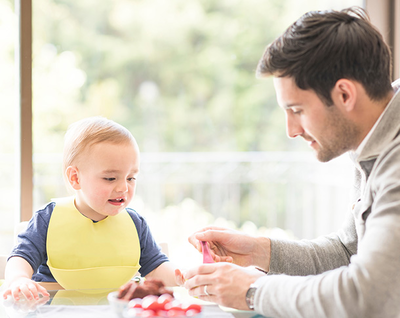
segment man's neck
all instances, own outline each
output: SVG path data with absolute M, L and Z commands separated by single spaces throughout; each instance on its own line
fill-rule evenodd
M 381 100 L 377 101 L 370 100 L 368 96 L 364 101 L 361 101 L 362 105 L 359 109 L 358 115 L 358 125 L 360 128 L 360 136 L 359 141 L 356 152 L 364 142 L 367 136 L 369 136 L 373 129 L 374 129 L 381 118 L 387 106 L 394 95 L 394 91 L 392 91 L 386 95 L 386 97 Z
M 354 152 L 354 158 L 357 158 L 378 124 L 382 117 L 390 101 L 393 97 L 395 93 L 391 91 L 384 100 L 377 102 L 371 102 L 368 108 L 376 111 L 371 111 L 369 121 L 365 124 L 364 134 L 360 142 Z M 368 128 L 369 125 L 369 130 Z

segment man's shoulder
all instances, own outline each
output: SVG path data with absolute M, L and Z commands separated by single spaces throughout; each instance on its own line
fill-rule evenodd
M 378 157 L 378 161 L 379 159 L 381 160 L 386 157 L 390 155 L 392 155 L 396 156 L 400 155 L 400 126 L 396 136 L 382 151 Z M 400 165 L 400 162 L 397 163 Z
M 375 174 L 376 176 L 381 175 L 388 177 L 390 176 L 390 179 L 399 177 L 400 167 L 400 134 L 398 134 L 396 138 L 395 138 L 388 144 L 386 146 L 380 153 L 376 159 L 374 166 Z

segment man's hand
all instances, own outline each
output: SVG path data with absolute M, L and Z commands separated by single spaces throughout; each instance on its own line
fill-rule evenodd
M 249 310 L 245 298 L 249 286 L 253 283 L 260 277 L 266 275 L 253 267 L 244 268 L 234 264 L 226 263 L 215 263 L 213 264 L 204 264 L 198 267 L 189 270 L 184 274 L 186 281 L 184 286 L 188 289 L 189 295 L 208 301 L 214 302 L 223 306 L 244 310 Z
M 234 230 L 225 228 L 210 226 L 196 232 L 189 237 L 189 242 L 201 253 L 201 245 L 198 241 L 204 241 L 208 242 L 210 247 L 212 256 L 215 262 L 230 262 L 242 266 L 249 266 L 251 265 L 258 266 L 267 271 L 269 270 L 270 252 L 270 239 L 262 237 L 256 238 Z

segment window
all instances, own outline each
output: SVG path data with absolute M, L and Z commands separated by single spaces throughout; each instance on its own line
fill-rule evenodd
M 14 49 L 17 27 L 12 0 L 0 0 L 0 94 L 1 98 L 0 107 L 0 134 L 1 138 L 0 149 L 0 191 L 1 195 L 0 206 L 0 253 L 8 253 L 13 243 L 13 231 L 17 213 L 15 209 L 15 203 L 17 187 L 16 177 L 15 150 L 16 152 L 15 142 L 17 138 L 16 129 L 16 118 L 15 79 L 14 54 Z
M 161 0 L 131 1 L 102 1 L 34 0 L 33 5 L 33 154 L 34 184 L 33 211 L 53 198 L 67 195 L 61 173 L 61 153 L 64 133 L 70 123 L 87 116 L 102 115 L 117 121 L 130 129 L 137 139 L 142 152 L 142 170 L 133 207 L 148 218 L 158 239 L 186 243 L 186 236 L 203 224 L 217 222 L 264 234 L 275 228 L 291 229 L 287 233 L 276 230 L 273 234 L 292 235 L 298 237 L 311 237 L 336 229 L 343 217 L 338 213 L 319 214 L 321 210 L 345 211 L 348 189 L 342 189 L 342 177 L 348 175 L 348 166 L 342 158 L 327 165 L 320 165 L 302 142 L 286 139 L 283 114 L 276 106 L 274 90 L 270 82 L 255 80 L 254 70 L 265 46 L 304 12 L 315 9 L 339 9 L 353 5 L 363 6 L 363 1 L 304 1 L 288 0 L 271 1 L 253 0 L 245 1 L 175 0 L 167 3 Z M 8 73 L 1 73 L 3 96 L 9 96 L 1 106 L 5 115 L 15 102 L 14 92 L 13 47 L 16 34 L 8 31 L 16 28 L 12 1 L 0 0 L 0 33 L 2 38 L 13 38 L 0 49 L 1 65 L 7 65 Z M 2 202 L 2 212 L 1 253 L 7 253 L 12 245 L 12 230 L 16 212 L 11 202 Z M 0 151 L 2 180 L 14 180 L 14 146 L 11 138 L 3 139 Z M 16 121 L 12 118 L 2 118 L 1 130 L 13 131 Z M 9 184 L 3 184 L 4 193 L 12 197 Z M 329 179 L 320 176 L 331 172 Z M 178 237 L 176 227 L 183 229 Z M 176 257 L 172 248 L 170 257 Z
M 315 210 L 334 205 L 335 199 L 328 195 L 333 187 L 337 198 L 343 197 L 336 184 L 318 180 L 311 167 L 317 163 L 304 144 L 287 138 L 284 126 L 284 116 L 276 106 L 275 95 L 271 82 L 255 80 L 254 70 L 266 44 L 271 41 L 302 13 L 322 5 L 311 2 L 300 6 L 298 1 L 189 1 L 185 0 L 107 1 L 96 2 L 95 15 L 92 2 L 37 0 L 33 4 L 33 63 L 34 209 L 38 208 L 52 198 L 67 195 L 60 171 L 63 136 L 68 125 L 81 118 L 94 115 L 103 115 L 124 125 L 135 135 L 142 152 L 142 170 L 133 207 L 148 219 L 158 240 L 166 240 L 173 244 L 186 243 L 186 237 L 200 226 L 213 222 L 230 222 L 237 227 L 259 227 L 292 229 L 290 235 L 308 237 L 330 228 L 331 223 L 341 223 L 341 214 L 316 215 Z M 310 215 L 301 215 L 295 202 L 300 200 Z M 344 3 L 325 1 L 323 7 L 343 7 Z M 310 189 L 321 192 L 316 199 L 306 195 Z M 292 169 L 296 169 L 298 178 L 294 180 Z M 335 171 L 344 171 L 340 162 Z M 176 228 L 182 229 L 178 238 Z

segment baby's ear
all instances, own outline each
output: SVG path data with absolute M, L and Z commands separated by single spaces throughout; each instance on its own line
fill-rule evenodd
M 66 177 L 69 183 L 74 190 L 79 190 L 81 189 L 79 179 L 79 172 L 77 167 L 75 166 L 70 166 L 68 167 L 67 168 L 65 172 L 66 176 Z

